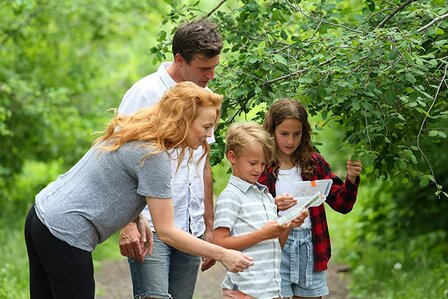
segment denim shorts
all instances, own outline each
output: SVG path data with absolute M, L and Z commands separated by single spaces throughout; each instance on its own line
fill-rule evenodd
M 314 269 L 312 238 L 311 228 L 295 228 L 290 233 L 287 241 L 282 251 L 282 257 L 280 273 L 281 275 L 281 292 L 282 296 L 287 297 L 297 296 L 304 297 L 317 297 L 324 296 L 329 294 L 326 278 L 326 271 L 315 272 Z
M 154 235 L 154 246 L 152 256 L 145 256 L 144 264 L 129 258 L 128 259 L 130 268 L 133 287 L 134 298 L 137 299 L 150 297 L 155 298 L 191 299 L 193 295 L 200 263 L 200 257 L 190 255 L 177 250 L 159 240 L 155 232 Z

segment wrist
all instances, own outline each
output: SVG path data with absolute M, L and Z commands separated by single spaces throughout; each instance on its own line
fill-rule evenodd
M 224 262 L 227 250 L 226 248 L 219 246 L 217 246 L 218 248 L 217 256 L 215 257 L 210 257 L 212 258 L 219 262 L 223 263 Z
M 262 230 L 258 230 L 254 232 L 253 235 L 254 238 L 256 243 L 259 243 L 268 239 L 268 238 L 265 237 Z

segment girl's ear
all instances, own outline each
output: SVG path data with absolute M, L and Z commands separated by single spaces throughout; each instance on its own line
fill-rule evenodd
M 235 153 L 234 152 L 230 150 L 227 154 L 227 158 L 229 162 L 233 165 L 236 163 L 236 158 L 237 158 Z

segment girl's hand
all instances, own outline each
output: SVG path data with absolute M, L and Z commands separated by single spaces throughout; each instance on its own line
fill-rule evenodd
M 361 161 L 357 160 L 356 161 L 350 160 L 348 160 L 346 164 L 347 172 L 347 176 L 349 180 L 353 183 L 355 183 L 357 175 L 358 176 L 359 176 L 362 170 L 362 165 Z
M 276 238 L 277 238 L 285 231 L 286 227 L 285 225 L 281 225 L 279 224 L 275 221 L 268 221 L 260 230 L 260 234 L 262 239 L 265 240 Z
M 278 210 L 283 211 L 288 209 L 296 204 L 298 202 L 293 197 L 287 194 L 285 195 L 280 195 L 275 197 L 275 203 L 277 206 Z
M 291 229 L 296 227 L 300 227 L 304 222 L 304 221 L 309 214 L 308 210 L 303 210 L 297 217 L 285 224 L 287 229 Z

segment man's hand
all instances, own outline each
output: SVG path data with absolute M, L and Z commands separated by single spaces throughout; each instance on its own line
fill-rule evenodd
M 141 217 L 136 223 L 134 222 L 128 224 L 121 230 L 119 244 L 121 254 L 128 257 L 143 263 L 145 254 L 152 254 L 153 244 L 153 235 L 147 221 L 144 217 Z

